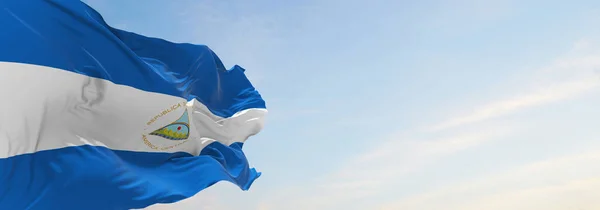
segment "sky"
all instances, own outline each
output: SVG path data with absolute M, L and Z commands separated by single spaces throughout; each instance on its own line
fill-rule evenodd
M 302 210 L 306 209 L 447 210 L 537 210 L 577 210 L 600 209 L 600 55 L 600 1 L 588 0 L 559 1 L 555 0 L 430 0 L 416 1 L 394 0 L 305 0 L 289 1 L 267 0 L 177 0 L 84 0 L 102 14 L 107 22 L 114 27 L 175 42 L 205 44 L 212 48 L 229 68 L 237 63 L 246 69 L 246 74 L 265 99 L 269 113 L 264 130 L 246 142 L 244 150 L 252 166 L 263 173 L 247 192 L 230 183 L 221 182 L 188 199 L 175 203 L 150 206 L 148 210 L 197 209 Z

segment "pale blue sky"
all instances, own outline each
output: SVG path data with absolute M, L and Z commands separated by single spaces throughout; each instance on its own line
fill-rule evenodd
M 247 75 L 264 97 L 270 112 L 265 129 L 246 143 L 245 151 L 252 165 L 264 174 L 249 191 L 243 192 L 230 183 L 220 183 L 187 200 L 175 204 L 154 206 L 148 209 L 255 209 L 259 210 L 332 209 L 542 209 L 600 209 L 600 122 L 600 1 L 504 0 L 403 1 L 399 0 L 325 0 L 287 1 L 265 0 L 248 1 L 184 0 L 86 0 L 114 27 L 177 42 L 188 42 L 208 45 L 219 55 L 227 66 L 238 64 L 247 69 Z

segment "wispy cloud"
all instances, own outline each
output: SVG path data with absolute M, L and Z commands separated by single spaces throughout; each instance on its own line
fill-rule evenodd
M 552 84 L 546 87 L 535 90 L 530 93 L 503 100 L 493 102 L 476 109 L 470 113 L 456 118 L 451 119 L 435 125 L 428 129 L 432 131 L 437 131 L 450 128 L 478 122 L 491 119 L 516 112 L 521 110 L 554 102 L 561 101 L 581 95 L 600 86 L 600 78 L 590 77 L 571 81 L 567 81 L 556 84 Z
M 335 192 L 342 192 L 350 194 L 365 194 L 365 192 L 370 192 L 374 194 L 379 193 L 381 188 L 388 184 L 394 183 L 397 178 L 405 176 L 430 164 L 443 157 L 475 147 L 483 143 L 497 139 L 505 135 L 512 133 L 516 128 L 508 126 L 503 127 L 497 126 L 474 131 L 460 133 L 449 136 L 432 139 L 424 139 L 420 138 L 412 139 L 390 139 L 388 143 L 374 150 L 361 155 L 351 163 L 331 176 L 328 182 L 325 186 L 329 186 Z
M 415 195 L 390 203 L 382 205 L 377 209 L 459 209 L 463 210 L 474 209 L 569 209 L 578 207 L 585 209 L 595 209 L 600 206 L 600 201 L 591 199 L 600 193 L 598 186 L 600 186 L 600 167 L 597 163 L 600 159 L 600 151 L 595 150 L 585 153 L 565 156 L 528 164 L 509 170 L 503 173 L 483 177 L 421 194 Z M 567 204 L 572 206 L 564 206 Z
M 492 119 L 517 112 L 523 110 L 555 102 L 562 101 L 574 98 L 600 87 L 600 52 L 596 51 L 590 51 L 596 44 L 592 40 L 582 39 L 574 43 L 572 49 L 567 52 L 564 57 L 559 57 L 549 65 L 533 70 L 534 76 L 529 80 L 529 84 L 523 86 L 523 89 L 509 97 L 490 102 L 484 105 L 472 108 L 472 111 L 467 112 L 457 117 L 449 119 L 425 128 L 426 131 L 434 132 L 442 130 L 476 123 Z M 524 76 L 531 73 L 525 72 Z
M 459 133 L 446 137 L 442 137 L 434 139 L 406 138 L 399 137 L 390 139 L 382 145 L 359 156 L 337 171 L 312 183 L 305 185 L 310 187 L 299 186 L 281 193 L 273 198 L 267 199 L 274 209 L 325 209 L 344 202 L 350 202 L 357 199 L 365 200 L 389 190 L 389 185 L 395 185 L 397 180 L 404 179 L 412 173 L 424 168 L 441 158 L 476 146 L 483 143 L 501 138 L 504 135 L 510 134 L 516 128 L 509 126 L 495 126 L 474 131 Z
M 275 209 L 303 209 L 318 208 L 325 209 L 334 206 L 339 203 L 370 199 L 393 192 L 398 180 L 409 179 L 416 171 L 425 170 L 429 166 L 445 158 L 479 146 L 487 142 L 501 139 L 506 136 L 514 133 L 519 128 L 515 122 L 502 122 L 492 120 L 500 117 L 529 109 L 572 99 L 594 90 L 598 90 L 600 79 L 593 70 L 600 66 L 600 60 L 589 59 L 599 55 L 586 54 L 575 57 L 558 59 L 550 65 L 533 71 L 538 73 L 561 70 L 568 71 L 572 75 L 553 79 L 553 75 L 535 74 L 528 86 L 532 87 L 527 94 L 514 94 L 515 96 L 491 102 L 463 115 L 436 123 L 423 130 L 416 130 L 392 135 L 386 139 L 378 146 L 350 160 L 338 170 L 307 185 L 311 187 L 297 186 L 264 201 Z M 395 204 L 384 209 L 428 209 L 426 204 L 432 200 L 421 199 L 423 203 L 416 203 L 412 200 L 413 205 L 403 204 Z M 520 170 L 522 174 L 532 174 L 531 168 L 536 166 L 530 166 Z M 559 164 L 548 170 L 558 170 L 563 165 Z M 584 159 L 589 161 L 597 157 L 588 155 Z M 463 189 L 469 190 L 477 185 L 469 185 Z M 460 127 L 461 133 L 452 128 Z M 448 209 L 442 206 L 432 209 Z M 480 184 L 484 184 L 488 182 L 485 178 Z M 515 177 L 514 180 L 521 180 L 522 177 Z M 467 193 L 476 193 L 474 190 Z

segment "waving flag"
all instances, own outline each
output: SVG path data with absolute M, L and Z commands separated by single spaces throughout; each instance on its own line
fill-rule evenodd
M 238 66 L 226 70 L 215 53 L 204 45 L 178 44 L 112 28 L 105 23 L 100 14 L 78 0 L 1 0 L 0 5 L 0 209 L 122 209 L 143 208 L 156 203 L 170 203 L 189 197 L 219 181 L 230 181 L 246 191 L 260 174 L 250 167 L 242 149 L 243 141 L 261 130 L 266 112 L 265 103 L 244 74 L 244 69 Z

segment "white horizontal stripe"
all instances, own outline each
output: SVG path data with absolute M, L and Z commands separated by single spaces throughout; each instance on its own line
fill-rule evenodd
M 262 129 L 267 109 L 250 109 L 244 110 L 228 118 L 222 118 L 211 113 L 206 106 L 196 100 L 190 101 L 181 98 L 163 94 L 148 92 L 122 85 L 118 85 L 108 81 L 49 67 L 26 64 L 0 62 L 0 158 L 71 146 L 88 145 L 103 146 L 116 150 L 155 152 L 175 152 L 182 151 L 197 155 L 207 145 L 215 140 L 227 145 L 236 142 L 242 142 Z M 171 140 L 148 134 L 179 119 L 186 109 L 188 113 L 190 129 L 188 140 Z

